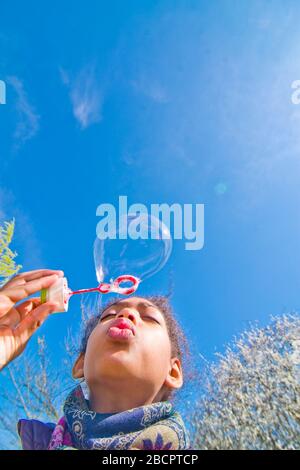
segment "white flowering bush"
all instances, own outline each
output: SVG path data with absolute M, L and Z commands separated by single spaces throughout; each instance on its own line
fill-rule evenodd
M 193 448 L 204 449 L 300 449 L 300 317 L 296 313 L 272 319 L 272 323 L 265 328 L 253 328 L 243 334 L 228 347 L 223 355 L 218 354 L 218 361 L 207 366 L 201 381 L 200 393 L 191 422 L 194 437 Z

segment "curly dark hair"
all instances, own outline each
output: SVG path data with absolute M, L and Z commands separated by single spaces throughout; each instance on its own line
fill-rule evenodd
M 154 295 L 148 296 L 142 296 L 142 298 L 149 301 L 157 307 L 164 316 L 171 345 L 171 353 L 172 357 L 177 357 L 180 361 L 184 379 L 187 374 L 188 376 L 187 367 L 189 363 L 191 354 L 187 338 L 183 330 L 176 319 L 168 297 L 163 295 Z M 123 299 L 119 298 L 106 303 L 102 308 L 99 314 L 90 318 L 86 323 L 80 347 L 80 353 L 85 353 L 89 337 L 93 330 L 97 325 L 104 311 L 112 305 L 117 303 Z M 162 401 L 170 400 L 174 397 L 176 390 L 168 389 L 165 393 L 161 400 Z

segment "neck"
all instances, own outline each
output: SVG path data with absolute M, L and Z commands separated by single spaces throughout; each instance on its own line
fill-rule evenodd
M 148 405 L 160 400 L 160 394 L 155 392 L 152 393 L 144 390 L 140 386 L 134 386 L 132 382 L 127 380 L 127 387 L 125 383 L 106 384 L 101 383 L 89 385 L 90 396 L 89 397 L 90 408 L 97 413 L 116 413 L 132 409 L 138 407 Z M 128 381 L 130 386 L 128 388 Z

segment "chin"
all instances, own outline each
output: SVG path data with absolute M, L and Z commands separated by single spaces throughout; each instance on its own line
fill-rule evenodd
M 115 376 L 121 378 L 122 376 L 126 377 L 133 376 L 136 368 L 133 363 L 132 358 L 124 358 L 124 352 L 120 351 L 122 352 L 117 352 L 106 356 L 101 363 L 97 368 L 95 375 L 99 377 L 100 376 L 108 376 L 112 377 Z

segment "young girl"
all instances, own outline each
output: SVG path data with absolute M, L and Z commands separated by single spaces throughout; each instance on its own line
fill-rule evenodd
M 93 317 L 88 321 L 79 354 L 74 364 L 72 374 L 74 378 L 84 380 L 74 388 L 65 401 L 63 409 L 64 414 L 56 425 L 35 420 L 19 420 L 18 430 L 22 443 L 23 449 L 134 449 L 157 450 L 190 449 L 189 436 L 180 415 L 176 410 L 171 400 L 174 394 L 183 384 L 183 356 L 187 343 L 184 335 L 173 315 L 167 298 L 162 296 L 118 298 L 105 306 L 100 315 Z

